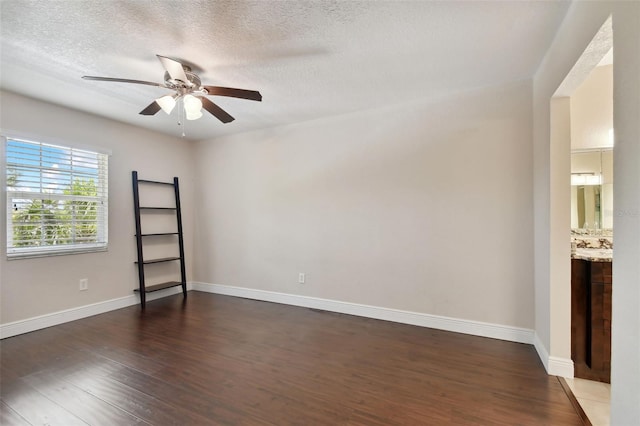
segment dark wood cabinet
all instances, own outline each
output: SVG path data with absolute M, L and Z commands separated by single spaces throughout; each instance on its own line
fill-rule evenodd
M 589 272 L 588 270 L 590 262 L 577 259 L 572 259 L 571 274 L 571 357 L 574 363 L 574 375 L 580 378 L 578 365 L 587 365 L 587 356 L 590 356 L 590 351 L 587 351 L 587 332 L 587 286 Z
M 571 285 L 572 289 L 571 320 L 571 350 L 575 377 L 610 383 L 611 337 L 611 329 L 612 263 L 572 259 Z

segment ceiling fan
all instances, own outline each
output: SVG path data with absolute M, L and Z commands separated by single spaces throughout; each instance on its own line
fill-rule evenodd
M 205 96 L 223 96 L 258 101 L 262 101 L 262 95 L 257 91 L 206 85 L 202 85 L 199 77 L 192 71 L 191 67 L 168 57 L 156 55 L 165 69 L 164 84 L 138 80 L 91 76 L 83 76 L 82 79 L 90 80 L 149 85 L 174 90 L 175 93 L 161 97 L 155 100 L 140 112 L 141 115 L 154 115 L 161 109 L 170 115 L 178 100 L 182 99 L 186 120 L 195 120 L 202 116 L 201 108 L 203 108 L 224 123 L 234 121 L 233 117 Z

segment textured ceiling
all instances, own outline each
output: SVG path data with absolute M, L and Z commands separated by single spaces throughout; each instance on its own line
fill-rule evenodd
M 558 1 L 251 1 L 178 1 L 156 0 L 124 1 L 20 1 L 4 0 L 0 2 L 0 88 L 173 135 L 181 135 L 176 115 L 141 116 L 137 113 L 167 90 L 150 86 L 81 80 L 82 74 L 163 82 L 163 71 L 155 53 L 189 62 L 205 84 L 261 90 L 263 103 L 218 97 L 211 98 L 237 119 L 227 125 L 208 115 L 187 125 L 187 139 L 208 139 L 225 134 L 274 126 L 431 97 L 532 77 L 570 4 Z

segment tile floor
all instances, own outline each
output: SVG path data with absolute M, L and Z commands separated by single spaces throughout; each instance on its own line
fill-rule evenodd
M 593 426 L 610 426 L 610 384 L 582 379 L 577 378 L 571 379 L 567 378 L 566 381 L 587 416 L 591 422 Z

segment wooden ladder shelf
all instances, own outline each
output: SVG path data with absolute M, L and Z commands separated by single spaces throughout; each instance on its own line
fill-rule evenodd
M 137 254 L 137 261 L 139 280 L 139 288 L 133 291 L 140 293 L 140 301 L 142 309 L 145 309 L 146 298 L 146 294 L 156 291 L 174 287 L 181 286 L 184 298 L 187 297 L 186 275 L 182 221 L 181 214 L 178 177 L 174 177 L 172 182 L 164 182 L 139 179 L 137 171 L 132 171 L 132 179 L 136 230 Z M 163 185 L 172 187 L 175 195 L 175 207 L 166 207 L 144 206 L 140 205 L 140 185 Z M 144 258 L 144 240 L 148 238 L 158 237 L 159 236 L 175 236 L 179 247 L 179 256 L 167 257 L 148 259 Z M 179 261 L 180 265 L 180 280 L 164 282 L 152 285 L 146 285 L 145 280 L 145 266 L 154 264 Z M 151 212 L 153 211 L 175 215 L 177 223 L 177 232 L 145 233 L 142 232 L 142 217 L 145 212 Z

